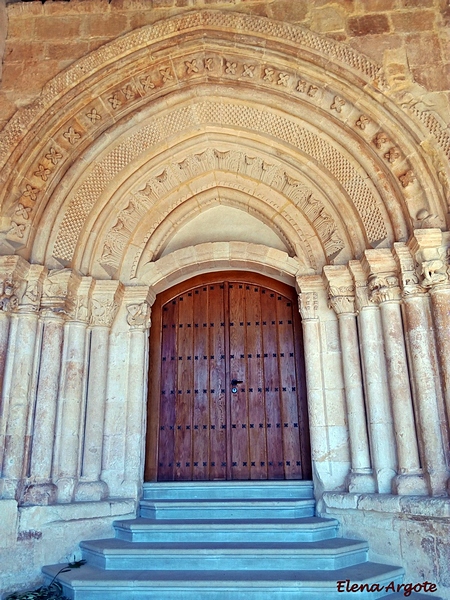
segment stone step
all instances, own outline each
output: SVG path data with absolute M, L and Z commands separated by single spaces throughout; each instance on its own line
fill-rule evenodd
M 122 570 L 182 570 L 186 571 L 229 570 L 241 571 L 246 570 L 285 570 L 288 564 L 290 569 L 304 570 L 339 569 L 367 561 L 368 545 L 364 542 L 340 538 L 331 539 L 314 542 L 276 542 L 256 543 L 242 542 L 236 543 L 174 542 L 168 543 L 132 542 L 116 539 L 93 540 L 81 543 L 84 558 L 93 566 L 107 570 L 117 569 Z
M 403 569 L 376 563 L 368 562 L 336 570 L 242 571 L 176 571 L 142 570 L 106 571 L 87 565 L 60 575 L 57 580 L 63 585 L 63 593 L 71 600 L 154 600 L 222 600 L 260 600 L 264 598 L 272 600 L 315 600 L 341 600 L 347 596 L 337 590 L 337 582 L 349 579 L 353 582 L 364 582 L 370 586 L 378 584 L 380 591 L 366 591 L 351 593 L 351 598 L 374 600 L 385 597 L 384 588 L 392 582 L 396 585 L 402 582 Z M 44 573 L 48 581 L 56 572 L 60 565 L 44 567 Z
M 140 518 L 130 520 L 116 521 L 114 525 L 117 538 L 133 542 L 169 542 L 182 540 L 186 542 L 238 542 L 244 540 L 251 542 L 263 542 L 269 540 L 276 542 L 309 542 L 333 538 L 337 535 L 338 520 L 315 517 L 306 517 L 297 519 L 237 520 L 172 520 L 158 521 Z
M 178 500 L 215 500 L 238 499 L 244 500 L 265 498 L 270 499 L 284 499 L 288 498 L 299 499 L 310 499 L 314 497 L 312 481 L 209 481 L 195 482 L 155 482 L 143 484 L 143 500 L 149 500 L 156 499 L 161 500 L 165 499 Z
M 315 501 L 311 499 L 295 500 L 288 498 L 273 500 L 262 499 L 258 500 L 175 500 L 142 500 L 140 504 L 140 517 L 155 519 L 267 519 L 276 519 L 297 518 L 314 516 L 315 510 Z

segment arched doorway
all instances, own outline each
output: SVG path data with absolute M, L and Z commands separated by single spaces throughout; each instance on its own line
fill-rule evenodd
M 149 412 L 145 477 L 147 481 L 303 479 L 311 477 L 311 466 L 302 340 L 296 293 L 290 286 L 254 273 L 228 271 L 202 275 L 181 283 L 159 295 L 152 310 L 152 326 L 150 338 L 150 379 L 148 408 Z

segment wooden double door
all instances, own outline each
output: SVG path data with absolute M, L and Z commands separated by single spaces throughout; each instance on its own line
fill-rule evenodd
M 172 481 L 189 480 L 229 480 L 302 479 L 311 477 L 310 456 L 303 360 L 302 337 L 295 290 L 279 282 L 247 273 L 228 272 L 199 277 L 175 287 L 159 296 L 152 311 L 146 480 Z

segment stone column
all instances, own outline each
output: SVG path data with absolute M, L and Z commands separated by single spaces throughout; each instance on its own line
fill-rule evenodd
M 378 307 L 369 301 L 366 275 L 358 261 L 350 261 L 349 265 L 355 282 L 356 294 L 356 307 L 358 311 L 358 318 L 363 369 L 363 377 L 366 391 L 368 425 L 373 469 L 377 484 L 377 493 L 392 493 L 393 478 L 395 477 L 397 464 L 391 408 L 391 404 L 388 387 L 380 313 Z
M 80 458 L 82 427 L 82 420 L 85 397 L 86 355 L 85 357 L 88 320 L 88 298 L 93 279 L 89 277 L 77 278 L 74 273 L 69 284 L 68 305 L 68 311 L 69 317 L 64 326 L 64 344 L 63 348 L 57 425 L 53 479 L 58 489 L 57 496 L 57 501 L 63 503 L 72 502 L 80 471 Z
M 446 409 L 447 421 L 450 422 L 450 267 L 448 259 L 450 255 L 448 233 L 446 241 L 440 229 L 415 230 L 413 238 L 409 242 L 410 249 L 413 253 L 418 265 L 418 274 L 420 283 L 423 288 L 429 291 L 434 328 L 444 401 Z
M 93 501 L 105 498 L 108 494 L 107 484 L 100 479 L 102 466 L 103 437 L 105 413 L 110 328 L 118 309 L 123 292 L 123 286 L 117 281 L 97 281 L 91 296 L 90 337 L 89 355 L 88 359 L 89 367 L 86 410 L 84 417 L 84 441 L 82 451 L 81 477 L 75 492 L 75 501 Z
M 380 309 L 387 368 L 388 383 L 392 405 L 396 445 L 398 460 L 398 474 L 393 481 L 393 491 L 400 495 L 406 494 L 423 495 L 428 493 L 427 486 L 420 464 L 419 452 L 410 384 L 410 380 L 404 335 L 401 308 L 401 296 L 395 260 L 389 249 L 366 251 L 365 256 L 370 272 L 368 284 L 370 295 L 370 301 L 378 305 Z
M 305 276 L 297 279 L 297 283 L 300 289 L 299 298 L 299 308 L 302 320 L 306 380 L 312 463 L 313 474 L 315 485 L 315 492 L 318 497 L 328 488 L 325 479 L 330 476 L 329 453 L 326 407 L 325 384 L 323 369 L 324 369 L 322 353 L 320 323 L 318 314 L 319 298 L 319 288 L 323 290 L 323 283 L 313 276 Z
M 450 283 L 438 284 L 431 286 L 429 291 L 431 299 L 431 305 L 434 324 L 434 328 L 437 344 L 437 349 L 442 381 L 443 393 L 445 402 L 447 419 L 450 424 Z
M 349 492 L 375 492 L 376 484 L 371 466 L 369 444 L 364 396 L 355 308 L 354 285 L 348 269 L 344 266 L 326 266 L 323 271 L 328 285 L 329 303 L 334 310 L 338 318 L 344 380 L 350 441 L 351 461 L 352 466 L 348 481 Z
M 127 323 L 129 327 L 129 357 L 126 435 L 125 458 L 125 484 L 131 495 L 138 496 L 143 478 L 143 471 L 145 454 L 146 412 L 148 368 L 148 333 L 150 325 L 151 306 L 156 297 L 153 291 L 141 288 L 127 288 L 125 295 L 127 314 Z
M 15 284 L 12 280 L 9 270 L 5 272 L 2 267 L 0 275 L 1 279 L 0 284 L 0 391 L 2 395 L 0 415 L 0 470 L 2 473 L 3 455 L 5 447 L 5 440 L 7 417 L 7 398 L 4 394 L 4 390 L 7 385 L 6 368 L 8 353 L 8 345 L 10 333 L 10 320 L 11 312 L 18 307 L 18 299 L 16 293 Z M 2 490 L 0 488 L 0 498 L 2 494 Z
M 426 292 L 427 287 L 442 283 L 443 279 L 443 264 L 436 260 L 433 267 L 436 271 L 432 271 L 431 264 L 423 265 L 424 259 L 431 255 L 427 252 L 423 253 L 415 237 L 409 241 L 410 250 L 402 243 L 394 244 L 397 260 L 401 266 L 403 295 L 405 307 L 407 337 L 414 385 L 413 392 L 418 420 L 417 426 L 422 460 L 422 465 L 431 495 L 445 495 L 449 476 L 446 460 L 446 453 L 448 446 L 448 439 L 446 439 L 446 427 L 440 407 L 442 402 L 439 372 L 436 357 L 436 351 L 429 296 Z M 418 272 L 416 272 L 413 257 L 419 265 Z M 432 234 L 435 230 L 423 230 Z M 422 235 L 417 236 L 422 239 Z
M 54 456 L 55 433 L 58 397 L 61 369 L 67 288 L 71 273 L 69 269 L 50 271 L 43 283 L 40 320 L 41 328 L 41 346 L 39 358 L 34 421 L 31 451 L 29 476 L 26 491 L 24 495 L 24 503 L 38 505 L 55 503 L 57 496 L 57 489 L 52 480 L 52 471 Z
M 34 400 L 33 393 L 34 371 L 36 354 L 38 350 L 35 346 L 37 333 L 38 313 L 42 288 L 42 279 L 44 275 L 44 267 L 37 265 L 31 265 L 27 271 L 22 273 L 22 282 L 20 286 L 18 310 L 11 315 L 11 334 L 8 345 L 6 370 L 9 374 L 3 390 L 3 400 L 7 413 L 7 419 L 3 463 L 3 497 L 8 498 L 14 498 L 21 501 L 27 475 L 32 428 L 33 404 Z
M 42 335 L 40 359 L 32 443 L 30 462 L 29 482 L 24 498 L 24 503 L 31 504 L 50 504 L 55 502 L 57 490 L 51 479 L 53 456 L 53 450 L 58 392 L 61 367 L 61 357 L 63 338 L 64 317 L 46 308 L 41 315 L 42 329 Z

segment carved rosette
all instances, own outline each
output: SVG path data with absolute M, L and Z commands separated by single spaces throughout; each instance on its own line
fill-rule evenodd
M 317 319 L 318 303 L 318 296 L 317 292 L 301 292 L 299 295 L 299 310 L 303 321 L 304 320 L 312 320 Z
M 146 302 L 141 302 L 143 303 L 130 304 L 126 306 L 127 310 L 127 322 L 130 327 L 130 329 L 145 330 L 149 328 L 151 324 L 151 309 L 150 305 Z
M 340 287 L 328 286 L 328 306 L 333 309 L 338 316 L 342 314 L 355 314 L 355 286 L 348 286 Z
M 401 294 L 398 277 L 393 274 L 378 274 L 369 276 L 368 285 L 369 299 L 371 303 L 378 304 L 389 301 L 399 301 L 401 298 Z

